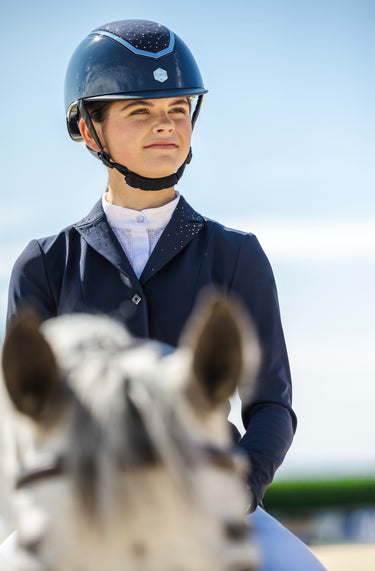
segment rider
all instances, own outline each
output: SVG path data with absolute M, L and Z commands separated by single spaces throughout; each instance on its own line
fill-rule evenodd
M 9 288 L 8 321 L 16 315 L 21 305 L 28 301 L 37 306 L 43 318 L 74 312 L 105 312 L 123 321 L 135 336 L 155 338 L 175 347 L 200 291 L 212 285 L 241 300 L 255 323 L 262 348 L 263 360 L 256 388 L 250 400 L 243 398 L 242 415 L 245 431 L 239 443 L 252 463 L 247 482 L 251 493 L 251 511 L 255 510 L 283 460 L 293 438 L 296 420 L 291 404 L 291 380 L 272 269 L 255 236 L 227 228 L 197 213 L 175 189 L 192 155 L 190 143 L 192 131 L 199 113 L 205 89 L 196 61 L 185 43 L 167 27 L 153 22 L 138 20 L 124 20 L 100 26 L 88 35 L 74 52 L 67 70 L 65 88 L 65 104 L 68 132 L 73 140 L 85 142 L 90 152 L 104 163 L 108 171 L 108 184 L 103 195 L 86 217 L 55 235 L 30 242 L 14 265 Z M 289 561 L 288 571 L 295 569 Z

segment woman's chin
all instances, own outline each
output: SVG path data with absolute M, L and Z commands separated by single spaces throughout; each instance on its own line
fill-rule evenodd
M 179 166 L 174 166 L 170 168 L 158 169 L 152 169 L 154 170 L 149 169 L 142 172 L 141 172 L 136 173 L 146 178 L 154 179 L 163 178 L 172 175 L 178 170 Z

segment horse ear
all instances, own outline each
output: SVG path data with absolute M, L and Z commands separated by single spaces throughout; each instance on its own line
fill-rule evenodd
M 11 399 L 18 410 L 24 414 L 38 421 L 42 420 L 48 404 L 55 393 L 58 379 L 58 370 L 56 360 L 50 347 L 40 330 L 40 322 L 36 314 L 30 310 L 24 310 L 10 325 L 4 341 L 2 353 L 2 366 L 5 385 Z
M 190 382 L 187 388 L 187 395 L 195 407 L 203 411 L 212 410 L 227 402 L 239 386 L 244 375 L 250 375 L 250 382 L 254 378 L 259 362 L 259 349 L 255 333 L 250 320 L 245 317 L 243 308 L 233 301 L 216 294 L 207 296 L 201 299 L 189 322 L 186 330 L 182 338 L 182 344 L 189 347 L 192 352 L 192 374 Z

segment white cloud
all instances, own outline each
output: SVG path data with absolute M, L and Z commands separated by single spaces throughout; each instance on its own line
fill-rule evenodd
M 224 221 L 228 226 L 238 228 L 245 231 L 250 231 L 256 234 L 262 246 L 273 260 L 288 261 L 307 261 L 311 260 L 319 262 L 329 261 L 342 262 L 351 262 L 375 258 L 375 220 L 308 220 L 282 219 L 268 220 L 231 218 Z

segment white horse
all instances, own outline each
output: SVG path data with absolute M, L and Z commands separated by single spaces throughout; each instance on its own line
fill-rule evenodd
M 259 349 L 252 329 L 244 326 L 243 316 L 222 298 L 216 297 L 195 313 L 178 349 L 174 351 L 160 343 L 133 338 L 122 325 L 105 316 L 65 315 L 39 324 L 32 313 L 27 313 L 10 327 L 3 346 L 3 376 L 14 410 L 18 466 L 15 492 L 17 544 L 10 569 L 24 571 L 249 571 L 257 568 L 257 553 L 244 517 L 250 500 L 244 482 L 245 460 L 234 453 L 227 417 L 227 402 L 246 373 L 246 385 L 255 376 L 259 360 Z

